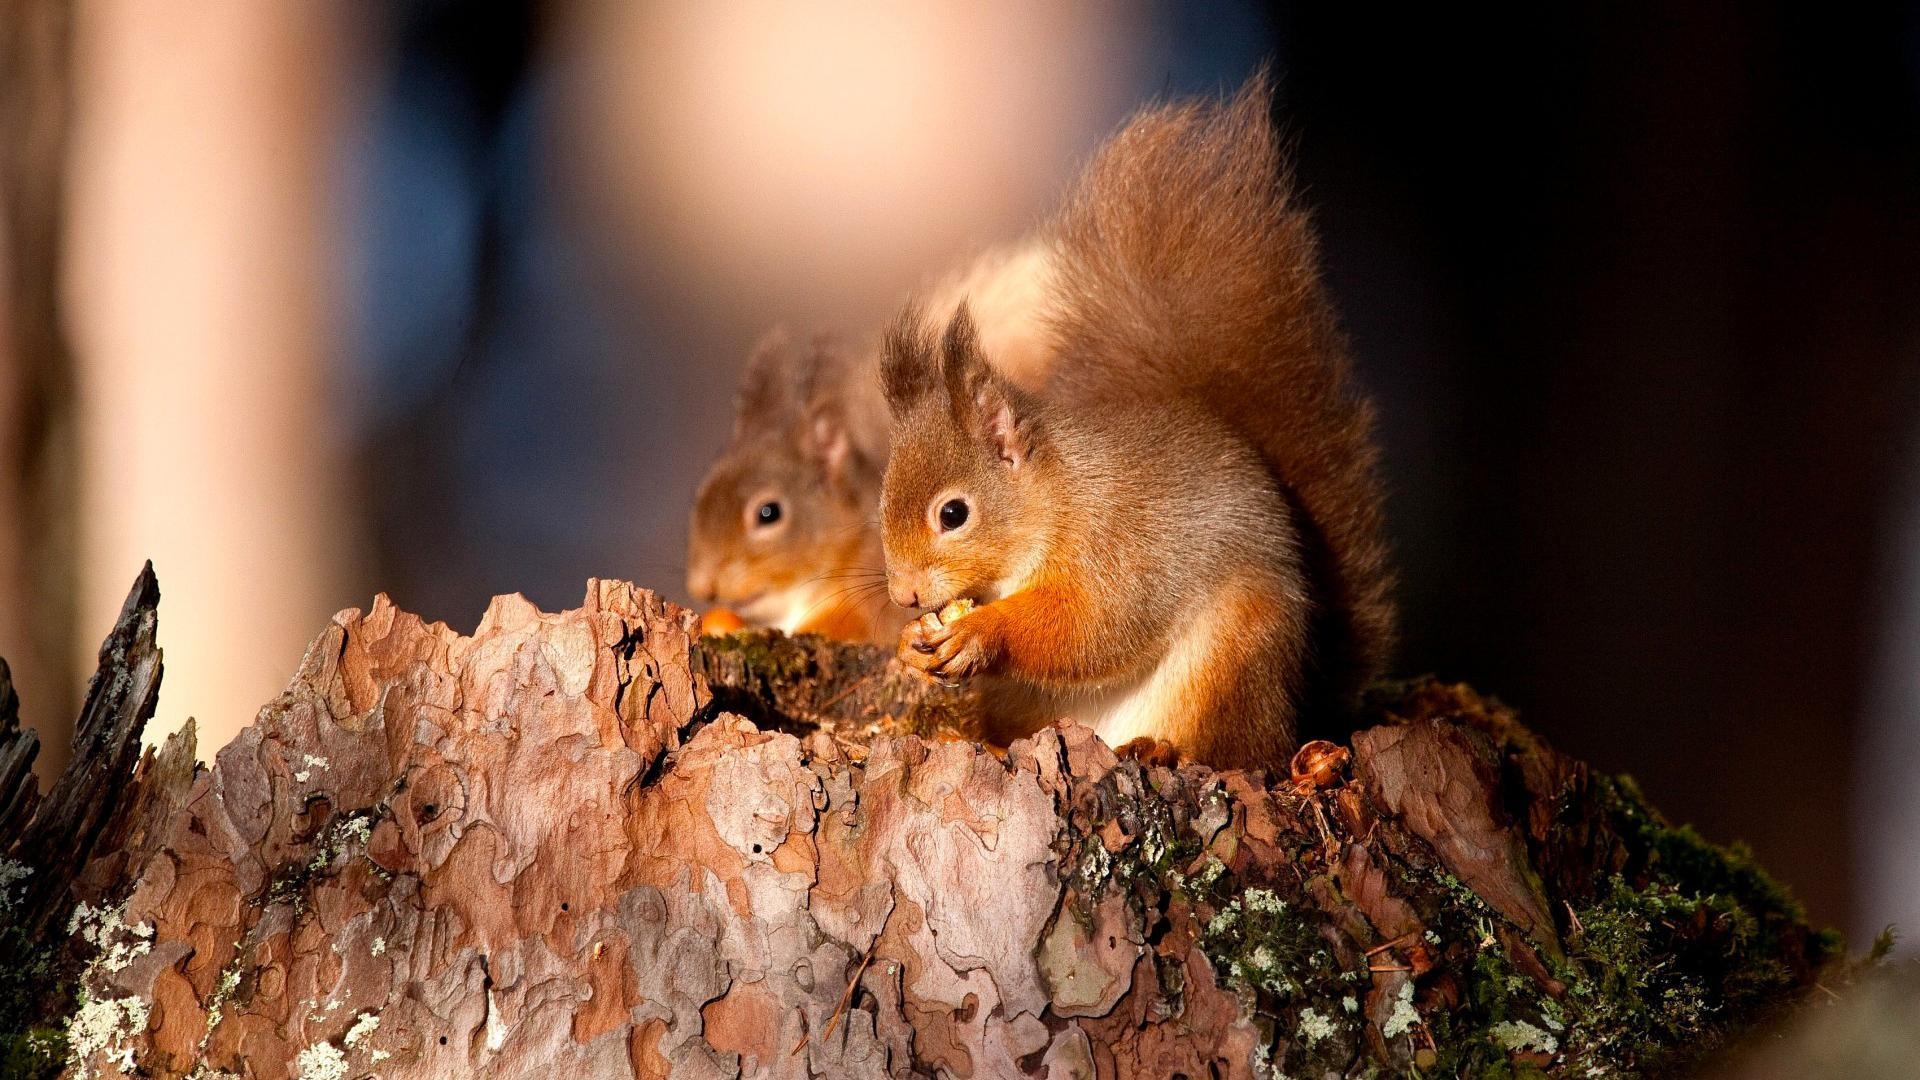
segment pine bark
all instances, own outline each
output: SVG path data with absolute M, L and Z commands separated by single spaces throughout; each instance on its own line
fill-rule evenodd
M 190 729 L 134 765 L 123 738 L 84 742 L 66 776 L 17 833 L 0 787 L 0 841 L 37 889 L 13 907 L 85 990 L 80 1003 L 47 993 L 65 1045 L 22 1049 L 76 1075 L 428 1076 L 757 1077 L 1228 1077 L 1390 1074 L 1622 1076 L 1676 1067 L 1800 994 L 1835 950 L 1756 869 L 1661 822 L 1628 786 L 1557 753 L 1471 689 L 1426 681 L 1379 689 L 1349 747 L 1311 746 L 1288 777 L 1121 760 L 1082 727 L 1050 727 L 998 754 L 968 740 L 970 699 L 921 681 L 877 651 L 762 633 L 701 642 L 692 615 L 624 582 L 592 581 L 581 608 L 545 614 L 520 597 L 498 598 L 470 637 L 402 612 L 386 600 L 340 614 L 310 647 L 286 691 L 207 766 L 195 767 Z M 116 732 L 150 714 L 160 668 L 149 637 L 156 590 L 141 585 L 102 657 L 101 704 L 88 721 Z M 55 837 L 75 856 L 57 873 Z

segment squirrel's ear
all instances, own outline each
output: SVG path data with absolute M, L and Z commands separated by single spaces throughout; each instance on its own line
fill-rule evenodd
M 797 404 L 793 377 L 790 339 L 784 327 L 776 327 L 761 338 L 750 356 L 736 401 L 735 430 L 736 437 L 755 429 L 778 428 L 780 422 Z
M 820 404 L 810 408 L 802 438 L 808 456 L 821 466 L 830 482 L 837 485 L 845 481 L 850 467 L 853 451 L 844 416 L 841 410 L 834 405 Z
M 991 444 L 1000 460 L 1016 470 L 1023 466 L 1032 452 L 1034 437 L 1032 418 L 1017 393 L 987 363 L 978 346 L 976 333 L 968 307 L 963 301 L 950 322 L 942 345 L 943 369 L 954 417 Z
M 815 337 L 798 367 L 799 392 L 805 404 L 798 438 L 806 455 L 820 465 L 831 482 L 837 485 L 845 480 L 852 451 L 843 398 L 847 390 L 847 358 L 830 336 L 823 335 Z

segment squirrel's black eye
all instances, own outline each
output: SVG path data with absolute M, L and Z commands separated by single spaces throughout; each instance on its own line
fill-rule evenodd
M 968 504 L 963 499 L 955 498 L 949 500 L 941 506 L 938 516 L 942 531 L 952 531 L 961 527 L 968 520 L 969 512 Z
M 781 520 L 783 510 L 781 504 L 777 501 L 768 501 L 760 505 L 755 512 L 755 518 L 756 524 L 763 527 L 772 525 Z

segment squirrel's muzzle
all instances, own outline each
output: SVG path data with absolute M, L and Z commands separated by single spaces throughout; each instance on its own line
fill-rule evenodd
M 922 596 L 927 592 L 925 575 L 890 574 L 888 580 L 888 590 L 891 601 L 904 608 L 915 609 L 922 607 Z
M 716 576 L 711 569 L 698 567 L 689 571 L 687 581 L 688 592 L 695 601 L 701 603 L 713 603 L 717 598 Z

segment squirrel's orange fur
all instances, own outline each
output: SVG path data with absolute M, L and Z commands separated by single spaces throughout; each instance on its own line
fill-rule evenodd
M 1049 247 L 1051 366 L 1041 386 L 1022 389 L 984 357 L 964 308 L 938 336 L 910 311 L 889 339 L 882 376 L 893 419 L 881 520 L 891 590 L 896 602 L 933 609 L 962 596 L 980 605 L 942 628 L 910 623 L 902 635 L 901 658 L 940 678 L 990 677 L 1011 736 L 1064 714 L 1085 718 L 1114 746 L 1145 736 L 1218 766 L 1280 766 L 1293 749 L 1301 710 L 1336 716 L 1386 660 L 1394 627 L 1369 405 L 1350 380 L 1346 346 L 1317 275 L 1314 235 L 1289 186 L 1262 76 L 1229 101 L 1174 104 L 1141 113 L 1098 153 L 1042 238 Z

